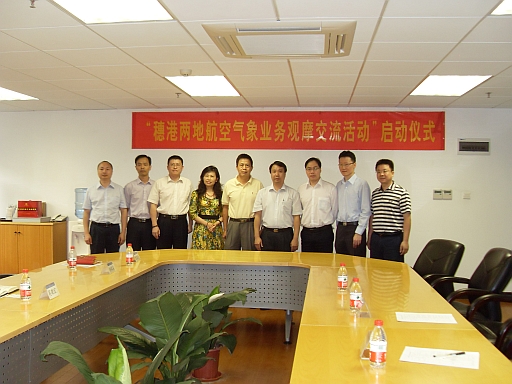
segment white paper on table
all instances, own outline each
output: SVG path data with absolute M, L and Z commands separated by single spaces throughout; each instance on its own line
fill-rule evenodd
M 397 321 L 402 322 L 411 322 L 432 323 L 453 324 L 457 323 L 455 319 L 452 314 L 436 313 L 425 313 L 403 312 L 396 312 Z
M 406 346 L 399 360 L 401 361 L 425 364 L 473 369 L 479 369 L 479 352 L 470 352 L 464 351 L 465 353 L 461 355 L 453 355 L 447 356 L 448 354 L 453 353 L 462 352 L 459 350 L 455 350 L 437 349 L 412 347 Z
M 86 268 L 92 268 L 102 264 L 102 261 L 95 261 L 94 264 L 77 264 L 77 267 Z

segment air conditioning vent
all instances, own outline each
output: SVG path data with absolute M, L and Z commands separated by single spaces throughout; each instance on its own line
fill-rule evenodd
M 224 55 L 231 58 L 260 58 L 341 57 L 349 55 L 354 37 L 356 25 L 356 21 L 300 22 L 282 22 L 256 23 L 202 24 L 205 30 Z
M 490 140 L 486 139 L 459 139 L 458 144 L 458 154 L 490 154 Z

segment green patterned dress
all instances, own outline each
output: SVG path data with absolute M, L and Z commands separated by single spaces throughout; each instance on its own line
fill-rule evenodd
M 222 225 L 218 225 L 212 234 L 205 225 L 195 222 L 192 237 L 191 249 L 212 250 L 217 250 L 224 249 L 224 242 Z M 197 191 L 193 191 L 191 195 L 190 208 L 189 210 L 192 221 L 199 215 L 217 216 L 220 219 L 204 219 L 208 222 L 213 222 L 220 220 L 222 207 L 218 198 L 209 199 L 204 195 L 199 199 Z

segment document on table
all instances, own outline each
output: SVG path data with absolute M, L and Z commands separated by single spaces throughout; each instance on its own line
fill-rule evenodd
M 399 360 L 405 362 L 409 362 L 453 367 L 473 369 L 479 369 L 479 352 L 469 352 L 457 350 L 436 349 L 411 347 L 406 346 Z
M 424 313 L 402 312 L 396 312 L 397 321 L 402 322 L 411 322 L 432 323 L 455 324 L 457 323 L 455 319 L 452 314 L 434 313 Z
M 1 297 L 8 294 L 18 290 L 20 288 L 17 286 L 8 286 L 0 285 L 0 297 Z

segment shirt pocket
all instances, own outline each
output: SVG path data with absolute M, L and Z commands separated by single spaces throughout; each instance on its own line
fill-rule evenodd
M 330 210 L 330 199 L 327 197 L 322 197 L 318 199 L 318 207 L 320 211 L 325 212 L 329 212 Z
M 292 208 L 293 202 L 291 198 L 290 198 L 283 200 L 283 213 L 290 213 L 292 212 Z

